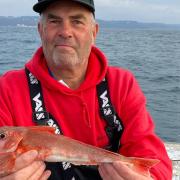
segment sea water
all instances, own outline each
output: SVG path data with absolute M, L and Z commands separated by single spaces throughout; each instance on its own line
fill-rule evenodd
M 147 107 L 154 120 L 157 134 L 165 141 L 177 142 L 180 143 L 180 30 L 150 29 L 101 29 L 97 38 L 96 45 L 105 53 L 109 60 L 109 65 L 122 67 L 128 69 L 134 73 L 147 99 Z M 40 45 L 40 39 L 38 35 L 36 27 L 0 27 L 0 74 L 2 74 L 9 70 L 14 69 L 22 68 L 26 62 L 30 59 L 35 51 Z

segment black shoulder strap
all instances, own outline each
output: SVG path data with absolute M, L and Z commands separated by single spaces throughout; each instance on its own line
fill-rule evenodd
M 31 103 L 33 112 L 32 117 L 34 122 L 38 125 L 47 125 L 53 127 L 55 127 L 56 130 L 55 131 L 56 134 L 62 134 L 62 132 L 58 123 L 57 122 L 49 112 L 47 112 L 45 107 L 43 95 L 40 81 L 26 68 L 25 70 L 28 81 L 29 88 L 30 92 Z M 63 163 L 47 163 L 47 167 L 51 168 L 50 170 L 53 172 L 51 177 L 49 178 L 54 180 L 56 179 L 60 179 L 60 177 L 64 179 L 71 180 L 76 180 L 78 179 L 76 174 L 74 173 L 73 166 L 72 164 L 65 162 L 61 162 Z M 60 171 L 55 171 L 55 166 L 57 170 L 58 168 L 59 170 Z
M 109 91 L 108 84 L 106 78 L 97 85 L 97 91 L 99 103 L 101 117 L 106 120 L 107 124 L 106 128 L 105 130 L 109 138 L 109 147 L 106 148 L 110 149 L 115 152 L 118 152 L 120 145 L 120 139 L 122 135 L 123 131 L 123 126 L 122 122 L 120 118 L 114 109 L 113 105 L 112 105 L 110 96 Z
M 110 97 L 109 92 L 107 81 L 105 78 L 97 87 L 98 100 L 99 100 L 100 113 L 103 119 L 105 119 L 107 123 L 106 132 L 109 138 L 109 147 L 106 148 L 110 150 L 116 152 L 118 151 L 120 144 L 119 144 L 123 131 L 123 125 L 121 120 L 115 111 L 112 105 Z M 54 132 L 57 134 L 62 134 L 62 132 L 59 125 L 52 115 L 48 112 L 46 110 L 41 86 L 40 81 L 38 81 L 34 75 L 26 68 L 25 70 L 28 81 L 29 88 L 30 92 L 31 102 L 33 114 L 32 113 L 33 122 L 34 122 L 38 125 L 47 125 L 53 127 L 55 127 L 56 131 Z M 67 180 L 71 179 L 75 180 L 79 178 L 77 176 L 74 172 L 74 166 L 68 163 L 64 162 L 63 163 L 57 163 L 56 165 L 58 164 L 57 169 L 59 166 L 59 176 L 63 177 L 63 179 L 67 179 Z M 53 173 L 54 170 L 56 174 L 57 174 L 56 167 L 55 169 L 55 164 L 51 165 L 52 164 L 48 163 L 49 167 L 54 167 L 51 169 Z M 51 177 L 52 180 L 58 179 L 58 177 L 57 176 L 55 177 Z
M 49 120 L 49 113 L 47 112 L 46 111 L 44 103 L 43 94 L 42 95 L 41 85 L 40 83 L 28 69 L 25 69 L 27 78 L 28 79 L 28 83 L 30 91 L 30 95 L 32 108 L 33 112 L 32 116 L 33 118 L 33 122 L 34 122 L 39 125 L 47 125 L 47 121 Z

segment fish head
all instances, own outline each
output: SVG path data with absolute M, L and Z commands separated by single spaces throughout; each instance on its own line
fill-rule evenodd
M 17 150 L 18 145 L 23 138 L 23 131 L 21 131 L 21 130 L 17 128 L 4 126 L 5 127 L 0 127 L 0 154 L 3 153 L 13 152 Z

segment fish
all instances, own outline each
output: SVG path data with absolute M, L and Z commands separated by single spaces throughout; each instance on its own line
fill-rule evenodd
M 55 130 L 53 127 L 45 126 L 31 126 L 27 127 L 19 126 L 4 126 L 0 128 L 0 177 L 3 177 L 12 173 L 15 172 L 15 161 L 17 157 L 26 152 L 30 150 L 35 150 L 39 153 L 36 160 L 42 160 L 48 162 L 67 162 L 71 163 L 75 165 L 92 165 L 97 166 L 103 163 L 112 163 L 116 161 L 119 161 L 128 166 L 136 172 L 145 176 L 150 177 L 150 173 L 149 170 L 154 166 L 160 162 L 160 160 L 156 159 L 143 158 L 135 157 L 128 157 L 97 147 L 87 144 L 63 135 L 55 134 Z

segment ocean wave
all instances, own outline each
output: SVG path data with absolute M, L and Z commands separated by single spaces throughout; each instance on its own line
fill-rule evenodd
M 180 115 L 180 62 L 179 43 L 180 31 L 165 31 L 158 31 L 138 30 L 134 31 L 128 30 L 123 30 L 104 29 L 99 35 L 96 42 L 98 46 L 107 56 L 110 61 L 110 64 L 126 68 L 132 71 L 135 75 L 139 83 L 147 98 L 148 108 L 152 114 L 158 127 L 158 132 L 161 137 L 165 137 L 174 141 L 179 141 L 179 131 L 175 127 L 179 127 Z M 14 68 L 19 68 L 23 66 L 26 60 L 30 58 L 40 44 L 40 39 L 35 26 L 29 26 L 19 25 L 16 27 L 0 27 L 0 74 L 3 74 L 4 72 Z M 170 128 L 172 123 L 174 126 L 172 130 L 174 134 L 165 132 L 167 131 L 164 130 Z

